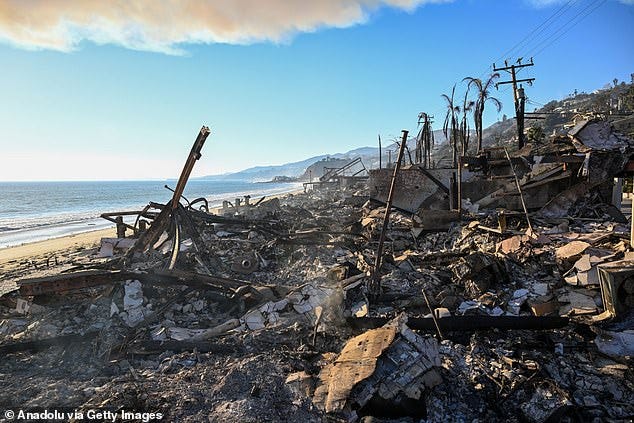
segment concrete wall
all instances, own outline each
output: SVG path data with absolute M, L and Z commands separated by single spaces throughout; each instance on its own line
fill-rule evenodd
M 449 210 L 449 196 L 419 169 L 415 167 L 401 169 L 397 177 L 394 201 L 394 207 L 414 213 L 421 208 L 433 210 Z M 369 198 L 386 203 L 393 173 L 393 169 L 370 170 L 370 177 L 367 184 L 371 193 Z M 457 171 L 454 169 L 429 169 L 428 172 L 449 188 L 451 176 Z

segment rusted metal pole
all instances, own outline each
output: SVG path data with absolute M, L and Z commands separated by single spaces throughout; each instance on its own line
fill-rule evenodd
M 379 170 L 382 169 L 382 146 L 380 134 L 378 136 L 379 155 Z
M 380 284 L 380 270 L 384 243 L 389 222 L 391 209 L 396 185 L 397 176 L 401 166 L 401 162 L 405 151 L 408 133 L 408 130 L 403 130 L 401 143 L 397 160 L 394 170 L 389 191 L 383 223 L 376 255 L 372 278 L 370 284 L 370 294 L 375 298 L 379 296 L 381 287 Z

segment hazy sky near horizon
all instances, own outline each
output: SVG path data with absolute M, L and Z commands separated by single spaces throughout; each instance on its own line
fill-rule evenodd
M 234 171 L 257 165 L 283 164 L 321 154 L 343 152 L 363 146 L 375 146 L 379 132 L 385 140 L 399 135 L 401 128 L 416 132 L 417 114 L 424 111 L 435 115 L 435 129 L 441 129 L 444 116 L 442 93 L 450 93 L 454 82 L 461 93 L 465 76 L 483 77 L 490 73 L 492 64 L 534 56 L 535 67 L 522 69 L 521 78 L 536 77 L 534 87 L 525 87 L 531 109 L 552 99 L 561 99 L 575 90 L 592 91 L 616 79 L 629 81 L 634 68 L 634 0 L 265 0 L 194 0 L 172 1 L 142 0 L 43 0 L 39 1 L 1 0 L 0 5 L 0 93 L 0 180 L 89 180 L 156 179 L 177 177 L 200 127 L 207 124 L 212 130 L 193 174 L 197 176 Z M 505 104 L 499 115 L 489 105 L 484 124 L 493 123 L 503 115 L 513 116 L 512 92 L 505 88 L 493 94 Z

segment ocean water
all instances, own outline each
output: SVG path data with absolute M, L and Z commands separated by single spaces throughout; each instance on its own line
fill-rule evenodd
M 140 210 L 150 202 L 166 203 L 173 194 L 163 186 L 167 185 L 174 189 L 176 180 L 163 181 L 97 181 L 75 182 L 0 182 L 0 248 L 46 239 L 110 227 L 111 223 L 99 217 L 102 213 L 132 210 Z M 221 205 L 223 200 L 233 201 L 244 195 L 252 195 L 253 202 L 262 197 L 293 191 L 302 186 L 298 184 L 254 183 L 243 181 L 217 181 L 189 180 L 183 195 L 191 201 L 199 197 L 205 197 L 209 202 L 210 207 Z

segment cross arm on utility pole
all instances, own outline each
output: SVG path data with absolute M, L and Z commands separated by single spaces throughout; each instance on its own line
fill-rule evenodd
M 518 83 L 525 82 L 531 85 L 535 78 L 517 79 L 517 72 L 525 67 L 535 66 L 531 57 L 530 63 L 522 63 L 523 58 L 518 58 L 515 64 L 509 65 L 505 59 L 505 66 L 497 68 L 494 62 L 493 67 L 494 72 L 501 71 L 505 71 L 511 74 L 511 80 L 499 82 L 495 84 L 496 89 L 498 89 L 499 85 L 512 84 L 516 114 L 516 120 L 518 136 L 518 147 L 521 149 L 524 145 L 524 137 L 523 133 L 524 129 L 524 117 L 525 97 L 523 88 L 517 86 Z
M 517 83 L 526 82 L 530 85 L 532 85 L 532 82 L 536 79 L 534 78 L 528 78 L 524 79 L 521 79 L 513 81 L 505 81 L 494 84 L 496 85 L 496 89 L 499 85 L 509 84 L 513 84 Z
M 512 69 L 519 69 L 525 67 L 533 66 L 534 65 L 533 61 L 532 57 L 530 63 L 527 63 L 521 64 L 521 59 L 518 60 L 518 64 L 511 65 L 509 66 L 507 65 L 504 67 L 497 68 L 494 62 L 493 64 L 493 68 L 494 72 L 501 71 L 508 71 Z

